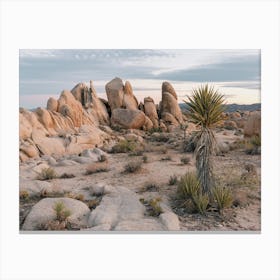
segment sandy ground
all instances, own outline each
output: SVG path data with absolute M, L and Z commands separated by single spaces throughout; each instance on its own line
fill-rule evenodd
M 242 231 L 246 230 L 261 231 L 261 200 L 260 185 L 250 186 L 244 186 L 238 185 L 234 186 L 237 192 L 245 193 L 246 196 L 244 205 L 234 206 L 226 211 L 221 215 L 216 212 L 209 212 L 204 216 L 197 214 L 189 214 L 177 208 L 173 201 L 176 194 L 176 185 L 169 185 L 169 178 L 174 175 L 181 176 L 191 170 L 195 170 L 195 161 L 192 153 L 182 153 L 180 146 L 180 136 L 177 137 L 178 141 L 173 144 L 169 144 L 157 142 L 150 142 L 150 145 L 158 150 L 151 152 L 144 152 L 148 159 L 147 163 L 143 163 L 141 171 L 134 173 L 124 173 L 124 167 L 128 162 L 137 160 L 142 161 L 143 155 L 139 156 L 130 156 L 126 153 L 116 154 L 109 154 L 108 159 L 109 171 L 97 173 L 89 175 L 85 175 L 88 164 L 82 164 L 71 166 L 58 166 L 54 167 L 55 171 L 60 175 L 66 173 L 75 175 L 75 178 L 63 179 L 53 179 L 52 184 L 56 185 L 58 189 L 63 189 L 64 193 L 70 192 L 84 195 L 86 200 L 88 196 L 87 190 L 90 185 L 101 182 L 113 186 L 124 186 L 128 188 L 139 195 L 139 199 L 143 198 L 146 199 L 159 197 L 178 214 L 181 231 Z M 241 175 L 244 170 L 244 164 L 248 162 L 252 163 L 257 167 L 258 179 L 260 182 L 261 155 L 247 155 L 241 150 L 234 150 L 219 156 L 214 156 L 215 173 L 219 176 L 226 178 L 232 176 L 234 180 Z M 30 172 L 30 165 L 25 163 L 20 165 L 20 178 L 29 181 L 36 179 L 34 172 Z M 221 131 L 216 134 L 218 139 L 229 142 L 229 143 L 242 136 L 235 136 L 232 131 Z M 20 213 L 22 221 L 36 201 L 29 200 L 29 202 L 21 200 L 20 207 Z M 148 191 L 143 191 L 143 187 L 152 183 L 156 184 L 158 190 Z M 181 157 L 186 155 L 190 157 L 190 163 L 185 165 L 181 163 Z M 167 153 L 161 153 L 161 147 L 167 147 Z

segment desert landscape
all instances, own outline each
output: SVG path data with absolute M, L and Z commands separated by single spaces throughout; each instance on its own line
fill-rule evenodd
M 228 112 L 225 105 L 218 121 L 212 129 L 217 148 L 211 156 L 213 167 L 214 188 L 210 195 L 198 189 L 202 186 L 197 177 L 197 133 L 202 130 L 189 115 L 189 109 L 187 105 L 178 104 L 176 91 L 169 82 L 162 82 L 162 100 L 156 105 L 151 97 L 147 97 L 140 103 L 134 95 L 132 86 L 129 81 L 124 82 L 119 78 L 115 78 L 106 84 L 107 100 L 98 97 L 92 80 L 89 86 L 85 83 L 79 83 L 71 91 L 63 90 L 58 100 L 49 97 L 46 107 L 31 111 L 20 108 L 19 119 L 19 155 L 20 159 L 19 200 L 20 231 L 102 231 L 138 231 L 145 232 L 174 231 L 261 231 L 261 190 L 260 186 L 261 166 L 261 144 L 260 140 L 261 122 L 260 108 L 252 107 L 254 111 L 242 111 L 238 110 Z

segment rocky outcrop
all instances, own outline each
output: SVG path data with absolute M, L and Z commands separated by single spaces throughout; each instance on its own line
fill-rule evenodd
M 50 97 L 47 102 L 47 110 L 54 112 L 57 112 L 58 108 L 58 103 L 56 99 L 52 97 Z
M 115 109 L 121 108 L 126 109 L 133 110 L 137 110 L 138 108 L 138 102 L 136 98 L 133 93 L 132 87 L 129 81 L 126 81 L 124 86 L 123 81 L 119 78 L 115 78 L 106 84 L 105 88 L 108 100 L 109 105 L 112 111 Z
M 129 81 L 126 81 L 124 87 L 124 108 L 131 110 L 137 110 L 138 108 L 138 102 L 136 98 L 133 93 L 132 87 Z
M 244 135 L 245 137 L 260 136 L 261 134 L 261 113 L 259 112 L 254 112 L 250 114 L 247 121 L 244 126 Z
M 146 121 L 146 117 L 144 113 L 143 112 L 139 110 L 119 109 L 115 109 L 112 111 L 111 122 L 112 126 L 118 126 L 127 129 L 139 129 L 143 127 Z
M 179 125 L 183 122 L 183 118 L 182 113 L 177 101 L 177 95 L 173 87 L 168 82 L 164 82 L 162 85 L 162 100 L 160 104 L 160 112 L 161 118 L 165 121 L 166 116 L 163 115 L 167 113 L 172 115 L 176 120 Z
M 144 111 L 146 115 L 152 122 L 154 128 L 158 128 L 159 123 L 158 122 L 158 116 L 156 108 L 154 101 L 151 97 L 147 97 L 145 98 L 144 99 Z

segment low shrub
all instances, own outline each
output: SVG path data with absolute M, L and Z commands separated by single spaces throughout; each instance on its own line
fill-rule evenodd
M 163 211 L 160 205 L 161 199 L 162 198 L 154 198 L 149 201 L 149 205 L 151 208 L 149 212 L 151 216 L 155 216 L 156 217 L 160 215 L 160 214 L 164 212 Z
M 148 162 L 148 156 L 146 155 L 145 154 L 142 158 L 143 162 L 146 163 Z
M 233 202 L 233 197 L 231 192 L 229 188 L 221 187 L 214 187 L 212 191 L 213 198 L 216 204 L 219 211 L 219 213 L 222 209 L 226 208 L 231 207 L 231 206 Z
M 189 156 L 182 156 L 184 157 L 180 157 L 182 158 L 180 159 L 182 164 L 186 165 L 190 163 L 190 159 L 191 160 Z
M 25 190 L 21 190 L 19 194 L 20 199 L 23 200 L 27 200 L 29 197 L 29 192 Z
M 73 178 L 76 176 L 73 174 L 63 173 L 59 178 L 64 179 Z
M 199 179 L 197 177 L 196 173 L 192 172 L 189 172 L 182 176 L 178 184 L 177 193 L 180 198 L 191 198 L 195 196 L 201 191 L 201 187 Z
M 57 201 L 59 202 L 56 202 L 53 208 L 55 212 L 56 216 L 56 220 L 60 221 L 58 222 L 66 221 L 71 214 L 71 211 L 65 208 L 65 206 L 63 202 L 61 201 Z
M 192 197 L 192 200 L 195 206 L 197 211 L 201 214 L 204 215 L 206 212 L 207 208 L 209 204 L 209 198 L 207 194 L 203 194 L 199 193 Z
M 170 187 L 172 185 L 176 185 L 178 182 L 178 177 L 175 175 L 171 175 L 169 179 L 168 185 L 169 183 Z
M 135 150 L 137 146 L 137 143 L 135 141 L 121 140 L 116 145 L 112 147 L 112 153 L 126 153 L 131 152 Z
M 167 156 L 162 158 L 161 157 L 161 161 L 172 161 L 172 159 L 170 155 Z
M 82 194 L 75 194 L 70 192 L 68 193 L 67 193 L 63 196 L 70 198 L 82 201 L 84 201 L 84 195 Z
M 37 179 L 40 180 L 49 180 L 54 179 L 58 177 L 57 174 L 54 169 L 49 167 L 50 168 L 46 168 L 42 169 L 41 173 L 37 176 Z
M 142 187 L 142 192 L 150 191 L 149 192 L 159 191 L 159 186 L 154 182 L 148 182 L 148 184 L 147 182 L 143 188 Z
M 128 173 L 132 173 L 136 172 L 140 170 L 142 165 L 142 162 L 138 161 L 134 161 L 136 162 L 129 162 L 129 163 L 125 165 L 124 170 L 124 171 Z
M 95 173 L 104 172 L 108 172 L 109 170 L 108 163 L 106 162 L 98 162 L 91 164 L 87 166 L 86 170 L 85 175 L 90 175 Z

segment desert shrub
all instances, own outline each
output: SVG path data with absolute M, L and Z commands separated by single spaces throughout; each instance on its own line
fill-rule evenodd
M 158 197 L 158 198 L 151 199 L 149 202 L 149 206 L 151 207 L 149 212 L 151 216 L 155 216 L 156 217 L 160 215 L 160 214 L 164 212 L 163 211 L 160 205 L 161 200 L 162 199 Z
M 116 145 L 112 147 L 112 153 L 125 153 L 134 151 L 136 149 L 137 145 L 135 141 L 121 140 Z
M 214 187 L 212 190 L 212 194 L 215 202 L 216 202 L 218 210 L 220 211 L 225 208 L 227 208 L 231 206 L 233 201 L 233 197 L 231 192 L 229 188 L 221 187 Z
M 100 198 L 96 198 L 88 201 L 86 201 L 86 203 L 90 209 L 90 210 L 94 209 L 100 204 L 101 200 Z
M 168 185 L 169 183 L 170 187 L 172 185 L 176 185 L 178 182 L 178 177 L 175 175 L 171 175 L 169 179 Z
M 63 173 L 59 178 L 64 179 L 73 178 L 76 176 L 73 174 Z
M 98 159 L 99 162 L 107 162 L 108 160 L 107 156 L 103 154 L 101 154 Z
M 165 134 L 154 133 L 156 134 L 152 134 L 151 137 L 151 141 L 158 142 L 167 142 L 169 141 L 169 137 L 168 135 L 164 133 Z
M 206 194 L 199 193 L 193 196 L 192 195 L 192 200 L 195 206 L 197 211 L 201 214 L 204 215 L 206 212 L 209 202 L 209 196 Z
M 197 173 L 191 172 L 189 172 L 182 176 L 178 184 L 177 193 L 179 197 L 184 198 L 190 198 L 198 194 L 201 190 L 201 186 L 196 174 Z
M 77 194 L 69 192 L 70 193 L 67 193 L 63 196 L 70 198 L 82 201 L 84 201 L 84 195 L 82 194 Z
M 191 161 L 190 157 L 186 156 L 182 156 L 184 157 L 181 157 L 180 162 L 181 160 L 181 163 L 185 165 L 190 163 L 190 159 Z
M 19 194 L 20 199 L 23 200 L 27 200 L 29 197 L 29 192 L 25 190 L 21 190 Z
M 159 186 L 154 182 L 147 182 L 144 187 L 143 187 L 141 191 L 144 192 L 148 191 L 151 192 L 155 191 L 159 191 Z
M 142 156 L 144 151 L 141 149 L 137 149 L 134 151 L 129 153 L 129 156 Z
M 161 157 L 161 161 L 172 161 L 172 159 L 170 155 L 167 156 L 162 158 Z
M 148 162 L 148 156 L 146 155 L 145 154 L 142 158 L 143 162 L 146 163 Z
M 261 148 L 260 150 L 261 144 L 261 137 L 259 136 L 253 136 L 252 138 L 247 141 L 245 149 L 246 154 L 255 155 L 257 155 L 261 153 Z
M 167 147 L 160 147 L 158 150 L 159 153 L 166 154 L 168 151 Z
M 130 162 L 127 164 L 126 164 L 124 168 L 125 172 L 129 173 L 133 173 L 139 171 L 141 169 L 142 163 L 143 162 L 137 161 L 133 161 L 135 162 Z
M 193 133 L 187 137 L 186 138 L 183 142 L 182 147 L 183 152 L 187 153 L 190 152 L 194 152 L 196 148 L 197 138 L 196 140 L 196 135 L 197 134 Z
M 53 208 L 55 212 L 56 216 L 56 220 L 61 221 L 59 222 L 66 221 L 71 214 L 71 211 L 65 208 L 65 206 L 63 202 L 61 201 L 57 201 L 59 202 L 56 202 Z
M 50 168 L 46 168 L 42 169 L 41 173 L 37 176 L 37 179 L 40 180 L 50 180 L 56 178 L 57 178 L 57 174 L 54 169 L 49 167 Z
M 85 175 L 90 175 L 96 173 L 102 172 L 106 172 L 109 171 L 108 163 L 106 162 L 98 162 L 91 164 L 87 166 L 86 170 Z
M 159 133 L 163 132 L 161 127 L 157 127 L 157 128 L 154 127 L 150 129 L 149 132 L 151 134 L 155 133 L 155 132 Z

